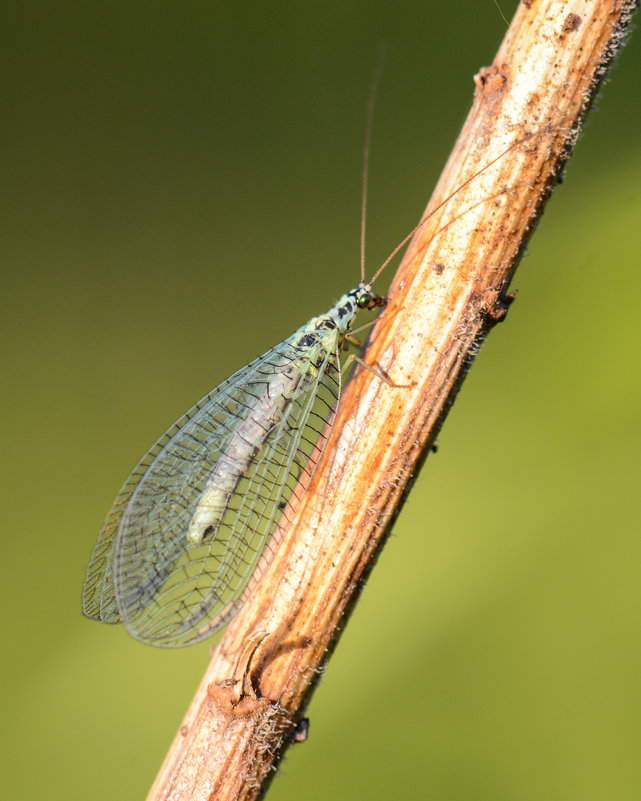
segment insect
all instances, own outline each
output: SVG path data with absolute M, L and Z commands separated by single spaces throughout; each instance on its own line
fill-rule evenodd
M 387 300 L 372 291 L 373 281 L 427 218 L 412 230 L 383 263 L 369 282 L 364 279 L 365 204 L 372 100 L 371 96 L 364 159 L 361 229 L 361 282 L 324 314 L 313 318 L 290 336 L 212 390 L 170 428 L 138 463 L 116 497 L 89 560 L 83 592 L 83 610 L 87 616 L 109 623 L 124 622 L 131 634 L 144 642 L 162 646 L 180 646 L 198 642 L 222 627 L 235 612 L 269 543 L 283 509 L 307 487 L 331 429 L 341 390 L 340 352 L 352 338 L 352 324 L 358 311 L 381 308 Z
M 361 223 L 361 282 L 324 314 L 310 320 L 296 332 L 227 379 L 198 402 L 159 439 L 135 467 L 115 499 L 91 555 L 83 590 L 83 612 L 89 617 L 109 623 L 124 622 L 132 635 L 145 642 L 162 646 L 180 646 L 198 642 L 222 627 L 236 610 L 283 511 L 293 496 L 305 491 L 329 434 L 341 393 L 340 353 L 348 342 L 358 343 L 350 334 L 357 311 L 381 308 L 387 300 L 372 291 L 372 283 L 414 232 L 403 240 L 369 281 L 365 281 L 365 221 L 370 137 L 377 74 L 369 97 L 363 164 L 363 193 Z
M 112 623 L 123 621 L 134 637 L 158 645 L 184 645 L 198 642 L 220 628 L 232 616 L 281 512 L 294 491 L 306 487 L 320 454 L 341 395 L 340 353 L 350 335 L 352 322 L 358 310 L 380 308 L 386 300 L 372 291 L 369 283 L 361 282 L 323 315 L 315 317 L 289 337 L 221 383 L 173 425 L 139 462 L 118 494 L 91 555 L 83 595 L 83 610 L 89 617 Z

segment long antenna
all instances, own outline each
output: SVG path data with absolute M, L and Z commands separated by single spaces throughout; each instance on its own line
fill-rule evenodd
M 436 213 L 441 209 L 460 191 L 468 184 L 498 161 L 510 151 L 531 137 L 532 133 L 526 133 L 518 139 L 512 142 L 504 151 L 471 175 L 451 193 L 446 197 L 419 222 L 403 239 L 393 250 L 381 265 L 369 281 L 367 285 L 371 285 L 394 257 L 419 229 L 425 225 L 431 218 Z M 452 221 L 451 220 L 438 230 L 444 230 Z
M 369 164 L 372 124 L 377 92 L 382 71 L 385 53 L 385 46 L 381 45 L 378 52 L 368 100 L 363 158 L 362 202 L 361 207 L 361 241 L 360 245 L 361 265 L 361 282 L 365 282 L 365 252 L 367 199 Z

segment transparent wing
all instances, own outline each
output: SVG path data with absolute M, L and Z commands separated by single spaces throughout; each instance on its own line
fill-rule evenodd
M 156 458 L 180 431 L 209 404 L 219 405 L 224 399 L 226 392 L 233 392 L 235 387 L 244 383 L 252 374 L 263 357 L 259 357 L 216 387 L 171 426 L 143 457 L 131 473 L 119 492 L 107 516 L 91 555 L 86 574 L 83 591 L 83 611 L 88 617 L 108 623 L 120 623 L 121 619 L 115 599 L 112 573 L 114 541 L 119 530 L 122 518 L 135 491 Z
M 121 622 L 115 598 L 112 573 L 113 545 L 124 513 L 136 489 L 156 458 L 178 433 L 193 418 L 206 406 L 211 403 L 218 404 L 226 391 L 232 391 L 236 385 L 241 384 L 251 375 L 261 357 L 259 357 L 216 387 L 171 426 L 136 465 L 119 492 L 107 516 L 91 555 L 86 574 L 83 591 L 83 611 L 88 617 L 108 623 L 117 623 Z
M 301 336 L 294 335 L 222 383 L 182 418 L 156 443 L 131 474 L 118 496 L 102 530 L 88 568 L 83 601 L 86 614 L 110 622 L 124 621 L 134 637 L 158 645 L 186 645 L 203 639 L 225 623 L 234 612 L 273 531 L 281 511 L 297 488 L 304 491 L 318 459 L 340 395 L 340 372 L 336 350 L 316 352 L 313 359 L 296 345 Z M 264 434 L 259 447 L 246 458 L 213 536 L 200 542 L 190 542 L 186 535 L 212 473 L 232 457 L 243 422 L 261 423 L 259 412 L 264 415 Z M 286 373 L 295 376 L 288 391 L 274 397 L 272 377 Z

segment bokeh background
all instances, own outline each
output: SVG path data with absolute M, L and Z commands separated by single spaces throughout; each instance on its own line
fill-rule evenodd
M 0 33 L 2 108 L 1 316 L 3 353 L 2 570 L 2 795 L 11 799 L 143 799 L 208 660 L 208 645 L 169 651 L 142 646 L 119 627 L 100 626 L 81 617 L 80 595 L 86 562 L 102 519 L 130 468 L 162 431 L 211 387 L 331 303 L 357 280 L 362 143 L 368 89 L 378 46 L 387 43 L 387 58 L 378 100 L 371 157 L 368 257 L 372 270 L 417 220 L 471 103 L 473 73 L 490 63 L 507 26 L 493 0 L 444 2 L 61 2 L 6 6 Z M 641 604 L 639 516 L 640 399 L 639 330 L 641 183 L 641 41 L 637 30 L 613 70 L 514 281 L 519 299 L 483 349 L 388 543 L 309 708 L 310 739 L 290 749 L 269 792 L 272 800 L 420 798 L 448 801 L 638 799 L 641 793 Z M 498 0 L 508 19 L 517 3 Z

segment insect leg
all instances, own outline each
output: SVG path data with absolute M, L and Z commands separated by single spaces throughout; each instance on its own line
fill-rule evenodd
M 355 354 L 351 354 L 346 360 L 343 366 L 343 370 L 353 361 L 355 361 L 389 386 L 393 388 L 408 388 L 414 385 L 414 383 L 406 384 L 398 384 L 394 382 L 378 368 L 368 364 Z

